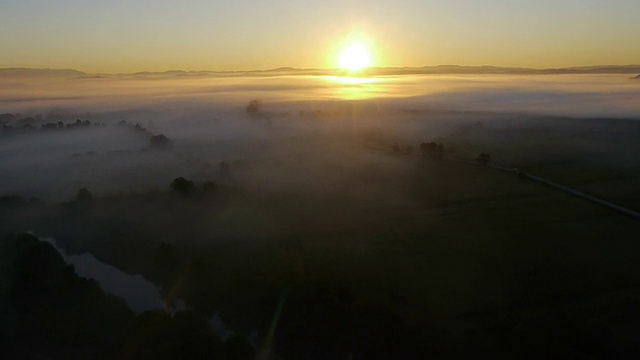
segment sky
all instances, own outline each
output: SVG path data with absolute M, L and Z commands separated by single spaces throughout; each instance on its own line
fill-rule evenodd
M 373 66 L 418 66 L 447 64 L 513 66 L 541 68 L 575 66 L 640 64 L 640 48 L 637 36 L 640 32 L 640 1 L 634 0 L 380 0 L 307 0 L 212 0 L 206 1 L 176 0 L 0 0 L 0 67 L 71 68 L 87 72 L 117 73 L 143 71 L 190 70 L 243 70 L 266 69 L 288 66 L 302 68 L 336 68 L 340 50 L 352 42 L 360 42 L 370 50 Z

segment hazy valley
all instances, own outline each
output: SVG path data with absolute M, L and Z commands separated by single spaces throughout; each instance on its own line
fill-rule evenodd
M 100 77 L 71 71 L 0 74 L 0 233 L 52 238 L 67 254 L 88 254 L 131 275 L 141 275 L 158 288 L 167 308 L 135 314 L 120 297 L 104 294 L 97 283 L 79 281 L 52 247 L 27 236 L 5 235 L 2 272 L 1 309 L 13 319 L 3 322 L 2 347 L 12 356 L 34 357 L 73 354 L 73 358 L 252 358 L 263 352 L 285 359 L 334 358 L 410 358 L 414 353 L 449 358 L 489 355 L 501 357 L 618 357 L 640 353 L 635 337 L 640 331 L 640 274 L 637 270 L 639 221 L 544 185 L 477 163 L 480 154 L 490 155 L 490 163 L 526 171 L 636 211 L 640 210 L 640 84 L 627 74 L 423 74 L 346 78 L 329 75 L 292 75 L 290 69 L 274 76 L 228 76 L 174 73 Z M 77 313 L 100 324 L 78 347 L 69 339 L 91 327 Z M 422 143 L 442 144 L 443 153 L 428 151 Z M 53 330 L 59 318 L 70 319 L 68 328 Z M 210 325 L 217 316 L 227 330 Z M 29 349 L 31 343 L 47 344 L 41 350 Z M 171 312 L 182 302 L 186 311 Z M 26 298 L 35 303 L 19 307 Z

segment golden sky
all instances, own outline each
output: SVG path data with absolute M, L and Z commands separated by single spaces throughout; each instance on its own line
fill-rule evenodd
M 340 50 L 356 39 L 370 48 L 373 66 L 419 66 L 444 64 L 549 67 L 618 64 L 640 64 L 640 48 L 637 37 L 640 32 L 640 0 L 535 0 L 449 0 L 363 1 L 345 0 L 305 1 L 283 0 L 261 1 L 237 0 L 232 1 L 100 0 L 93 1 L 63 0 L 54 1 L 6 0 L 0 4 L 0 67 L 72 68 L 88 72 L 116 73 L 120 72 L 181 70 L 244 70 L 273 68 L 287 66 L 303 68 L 336 68 Z

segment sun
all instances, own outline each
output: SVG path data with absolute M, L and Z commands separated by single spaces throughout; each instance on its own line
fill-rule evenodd
M 370 65 L 370 58 L 368 50 L 361 44 L 355 43 L 344 48 L 340 54 L 339 59 L 339 67 L 350 72 L 356 72 L 362 70 Z

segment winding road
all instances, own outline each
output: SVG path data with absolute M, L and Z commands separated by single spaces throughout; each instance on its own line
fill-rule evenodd
M 523 171 L 517 168 L 510 168 L 501 166 L 494 164 L 488 164 L 486 167 L 509 173 L 513 173 L 519 176 L 519 177 L 529 179 L 556 189 L 586 200 L 616 212 L 634 219 L 640 221 L 640 212 L 625 208 L 616 204 L 610 202 L 557 183 L 531 173 Z M 479 166 L 483 166 L 472 161 L 454 158 L 447 158 L 447 160 Z
M 462 163 L 477 166 L 483 166 L 508 173 L 512 173 L 522 178 L 529 179 L 564 192 L 591 202 L 631 218 L 640 222 L 640 212 L 635 211 L 596 197 L 579 191 L 575 189 L 559 184 L 552 181 L 528 172 L 523 171 L 517 168 L 500 166 L 496 164 L 492 163 L 485 166 L 478 163 L 477 161 L 461 159 L 453 157 L 445 157 L 444 160 Z M 365 147 L 376 150 L 393 151 L 393 149 L 391 148 L 367 144 Z M 418 157 L 423 156 L 418 152 L 411 153 Z M 402 152 L 406 155 L 411 155 L 411 154 Z

